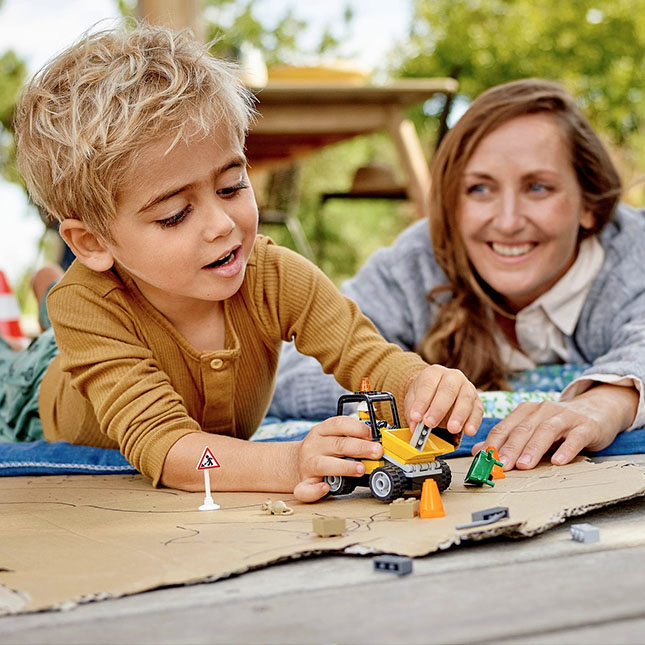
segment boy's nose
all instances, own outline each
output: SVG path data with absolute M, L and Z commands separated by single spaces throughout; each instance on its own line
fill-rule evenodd
M 214 206 L 209 209 L 204 226 L 204 237 L 208 242 L 219 237 L 224 237 L 231 233 L 235 226 L 235 222 L 225 210 L 216 206 Z

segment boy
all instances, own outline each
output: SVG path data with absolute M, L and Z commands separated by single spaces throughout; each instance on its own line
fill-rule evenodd
M 293 491 L 301 501 L 315 501 L 328 491 L 323 475 L 361 475 L 363 464 L 342 457 L 379 458 L 382 448 L 370 441 L 366 426 L 351 418 L 331 418 L 315 427 L 304 441 L 267 444 L 246 441 L 258 426 L 270 401 L 281 341 L 293 339 L 301 351 L 312 355 L 348 389 L 357 389 L 361 377 L 368 374 L 374 387 L 394 392 L 412 425 L 423 418 L 432 426 L 444 419 L 452 433 L 479 426 L 484 409 L 474 388 L 460 372 L 426 364 L 417 357 L 385 342 L 353 303 L 342 296 L 318 269 L 302 258 L 257 234 L 257 209 L 246 171 L 243 140 L 253 113 L 252 102 L 230 65 L 209 56 L 206 48 L 185 34 L 143 25 L 130 32 L 109 31 L 87 36 L 48 64 L 26 87 L 16 118 L 18 161 L 34 201 L 60 222 L 60 232 L 77 259 L 48 297 L 48 308 L 60 353 L 45 373 L 40 392 L 39 408 L 46 439 L 118 448 L 135 467 L 155 484 L 195 491 L 202 487 L 195 465 L 207 444 L 222 464 L 214 476 L 217 490 Z

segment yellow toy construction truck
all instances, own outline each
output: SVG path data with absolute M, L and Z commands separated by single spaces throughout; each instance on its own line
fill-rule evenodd
M 372 440 L 382 443 L 384 452 L 381 460 L 361 460 L 365 466 L 365 474 L 361 477 L 327 476 L 323 478 L 330 486 L 329 495 L 342 495 L 352 493 L 356 486 L 368 486 L 373 496 L 381 501 L 391 501 L 402 496 L 405 491 L 420 489 L 427 478 L 434 478 L 441 493 L 449 487 L 452 478 L 450 466 L 438 456 L 454 451 L 459 445 L 462 434 L 452 434 L 441 428 L 430 429 L 421 422 L 413 432 L 408 428 L 401 427 L 395 399 L 391 393 L 369 390 L 341 396 L 338 401 L 337 415 L 342 417 L 346 405 L 359 402 L 359 417 L 371 427 Z M 376 417 L 374 403 L 389 402 L 393 425 L 389 426 L 387 422 Z

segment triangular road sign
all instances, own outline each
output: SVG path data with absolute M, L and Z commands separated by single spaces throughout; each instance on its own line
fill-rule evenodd
M 199 470 L 203 470 L 213 468 L 217 468 L 221 465 L 218 463 L 210 449 L 207 446 L 204 450 L 196 469 Z

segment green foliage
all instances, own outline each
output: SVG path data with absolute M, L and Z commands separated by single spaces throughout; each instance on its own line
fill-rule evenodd
M 326 193 L 347 192 L 350 188 L 356 169 L 372 161 L 389 164 L 396 170 L 398 166 L 397 156 L 390 138 L 385 133 L 358 137 L 325 148 L 301 162 L 299 218 L 316 256 L 316 262 L 331 279 L 338 284 L 352 275 L 376 249 L 391 242 L 416 216 L 409 203 L 399 203 L 386 200 L 358 200 L 336 199 L 322 203 L 322 196 Z M 276 242 L 295 249 L 294 243 L 285 227 L 274 225 L 263 226 L 263 232 L 271 236 Z
M 645 21 L 641 0 L 577 0 L 570 2 L 543 0 L 538 3 L 533 0 L 416 0 L 409 44 L 399 54 L 394 68 L 403 76 L 452 76 L 459 80 L 461 93 L 471 99 L 491 86 L 514 79 L 534 76 L 559 80 L 574 94 L 593 123 L 615 143 L 622 144 L 637 131 L 645 116 Z
M 23 61 L 19 59 L 13 51 L 8 51 L 0 56 L 0 174 L 8 180 L 22 185 L 15 163 L 15 148 L 12 133 L 12 122 L 17 94 L 24 81 L 26 74 L 26 67 Z
M 301 41 L 301 36 L 308 25 L 306 21 L 296 18 L 294 11 L 290 7 L 271 25 L 264 24 L 257 15 L 260 5 L 270 6 L 270 0 L 205 0 L 204 7 L 207 40 L 216 42 L 212 48 L 213 53 L 230 58 L 236 58 L 243 43 L 254 46 L 262 52 L 268 65 L 291 62 L 307 52 Z M 326 54 L 334 53 L 340 45 L 341 35 L 336 34 L 336 22 L 326 26 L 319 41 L 309 53 Z M 346 27 L 353 17 L 349 5 L 345 10 L 341 22 Z

